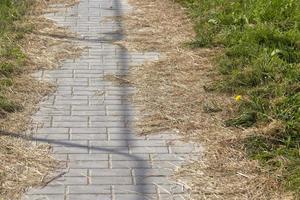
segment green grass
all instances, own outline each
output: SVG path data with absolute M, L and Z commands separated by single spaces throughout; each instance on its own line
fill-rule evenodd
M 5 113 L 20 110 L 21 106 L 16 104 L 13 99 L 9 99 L 4 95 L 6 90 L 13 86 L 13 77 L 21 73 L 26 60 L 26 56 L 22 51 L 19 44 L 27 30 L 24 26 L 21 26 L 21 22 L 24 20 L 24 16 L 28 10 L 30 2 L 26 0 L 1 0 L 0 3 L 0 117 L 5 116 Z
M 248 127 L 258 125 L 263 126 L 275 120 L 281 122 L 282 128 L 272 138 L 265 136 L 253 136 L 246 141 L 249 156 L 254 159 L 260 160 L 262 164 L 274 170 L 283 169 L 283 183 L 288 188 L 300 194 L 300 0 L 275 0 L 269 1 L 260 0 L 177 0 L 187 8 L 189 15 L 194 19 L 197 36 L 190 44 L 191 48 L 208 47 L 224 47 L 224 55 L 218 58 L 219 70 L 222 75 L 222 79 L 217 88 L 224 92 L 228 92 L 234 95 L 242 95 L 242 100 L 240 104 L 237 116 L 226 121 L 226 125 Z

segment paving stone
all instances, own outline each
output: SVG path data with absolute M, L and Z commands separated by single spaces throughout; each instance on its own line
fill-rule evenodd
M 72 113 L 72 115 L 77 116 L 75 115 L 86 116 L 95 116 L 104 115 L 102 116 L 106 115 L 106 112 L 102 110 L 84 110 L 86 111 L 80 110 L 81 111 L 77 110 L 73 110 Z
M 75 177 L 87 177 L 88 175 L 88 169 L 84 168 L 83 169 L 79 169 L 69 168 L 67 171 L 66 169 L 67 173 L 63 175 L 66 177 L 72 176 Z
M 190 155 L 184 154 L 152 154 L 151 157 L 154 161 L 183 161 Z
M 155 199 L 153 198 L 157 199 L 159 198 L 154 198 L 157 196 L 155 195 L 150 195 L 152 196 L 145 194 L 147 195 L 143 194 L 116 194 L 115 196 L 115 200 L 142 200 Z
M 108 158 L 108 154 L 71 154 L 73 155 L 69 155 L 69 160 L 71 161 L 78 160 L 82 160 L 97 161 L 101 160 L 105 161 L 106 160 L 107 162 Z
M 107 122 L 91 122 L 90 128 L 91 127 L 105 127 L 109 128 L 116 127 L 126 127 L 126 124 L 123 122 L 113 121 L 109 121 Z
M 110 195 L 94 194 L 70 194 L 69 196 L 68 194 L 67 200 L 111 200 L 111 196 Z
M 183 187 L 169 179 L 175 169 L 181 165 L 186 158 L 199 153 L 194 145 L 176 141 L 181 137 L 169 133 L 145 136 L 136 135 L 132 125 L 142 113 L 138 113 L 139 105 L 132 106 L 127 97 L 136 92 L 135 87 L 119 86 L 112 82 L 105 79 L 105 75 L 123 75 L 127 74 L 131 64 L 137 65 L 147 61 L 156 60 L 161 56 L 156 52 L 142 53 L 138 52 L 130 53 L 125 49 L 113 44 L 112 41 L 122 39 L 122 23 L 114 20 L 104 21 L 106 16 L 119 16 L 132 9 L 124 0 L 80 0 L 78 4 L 66 9 L 60 5 L 62 11 L 54 14 L 46 14 L 50 19 L 78 34 L 79 40 L 75 42 L 86 48 L 80 57 L 73 59 L 68 59 L 63 62 L 61 68 L 53 70 L 43 70 L 33 75 L 40 80 L 51 81 L 57 85 L 57 91 L 52 95 L 44 99 L 40 104 L 40 109 L 32 118 L 37 128 L 32 131 L 39 143 L 49 143 L 52 147 L 52 156 L 61 161 L 61 164 L 55 173 L 62 175 L 51 182 L 45 187 L 30 189 L 22 199 L 35 200 L 150 200 L 176 200 L 186 193 Z
M 152 161 L 153 167 L 153 168 L 164 169 L 169 169 L 174 170 L 178 168 L 184 164 L 184 161 Z
M 92 177 L 91 180 L 91 184 L 97 184 L 106 185 L 123 184 L 132 184 L 132 177 L 128 176 L 128 177 L 115 176 L 109 177 L 104 176 L 106 177 Z
M 65 186 L 61 185 L 57 185 L 53 186 L 50 186 L 42 188 L 30 189 L 27 194 L 31 195 L 34 194 L 61 194 L 63 195 L 65 191 Z
M 106 128 L 101 127 L 103 128 L 76 128 L 72 127 L 70 132 L 73 134 L 103 134 L 107 132 L 106 129 Z
M 55 146 L 57 147 L 53 147 L 53 149 L 52 153 L 55 154 L 69 154 L 88 153 L 88 148 L 75 147 L 71 147 Z
M 139 176 L 143 177 L 152 176 L 152 177 L 157 176 L 168 176 L 172 174 L 173 172 L 173 170 L 167 169 L 156 169 L 150 168 L 152 169 L 134 169 L 133 172 L 134 176 Z
M 151 163 L 148 161 L 144 161 L 133 160 L 129 161 L 112 161 L 112 168 L 131 168 L 129 169 L 134 168 L 151 168 Z
M 160 197 L 161 200 L 186 200 L 186 197 L 183 195 L 178 194 L 180 195 L 177 194 L 161 194 Z
M 88 116 L 54 116 L 53 118 L 53 122 L 87 122 L 88 120 Z
M 111 194 L 111 187 L 108 185 L 77 185 L 75 186 L 69 186 L 69 193 L 72 194 Z
M 65 140 L 69 139 L 69 134 L 39 134 L 34 138 L 38 139 L 45 140 Z
M 94 147 L 128 147 L 128 143 L 127 141 L 119 140 L 118 140 L 102 141 L 104 140 L 100 141 L 92 141 L 90 142 L 90 146 L 92 147 L 96 146 Z
M 65 185 L 80 185 L 87 184 L 87 178 L 82 176 L 80 177 L 70 177 L 72 176 L 68 177 L 64 176 L 64 177 L 57 179 L 50 183 L 49 184 L 50 186 Z
M 186 190 L 182 184 L 173 184 L 167 185 L 169 184 L 165 184 L 163 185 L 157 185 L 158 187 L 158 192 L 161 194 L 186 194 L 187 192 L 187 188 Z
M 143 194 L 154 194 L 156 193 L 156 189 L 155 185 L 143 185 L 139 186 L 131 185 L 115 185 L 114 188 L 114 193 L 117 194 L 137 194 L 141 193 L 141 189 L 143 192 Z
M 148 184 L 152 183 L 150 184 L 161 185 L 167 185 L 172 184 L 172 181 L 168 180 L 168 178 L 163 176 L 151 177 L 145 177 L 135 176 L 135 181 L 137 185 L 142 184 Z
M 70 136 L 70 140 L 85 140 L 83 139 L 90 140 L 107 140 L 108 137 L 107 134 L 93 134 L 89 133 L 85 134 L 73 134 L 73 132 Z
M 52 127 L 67 127 L 65 128 L 71 127 L 69 128 L 73 127 L 75 128 L 79 127 L 77 128 L 82 127 L 88 127 L 88 122 L 86 121 L 82 121 L 76 122 L 78 121 L 73 122 L 67 121 L 54 121 L 52 125 Z
M 133 153 L 168 153 L 168 147 L 164 146 L 159 146 L 161 147 L 130 147 L 130 152 Z
M 75 161 L 71 161 L 68 163 L 68 167 L 72 169 L 78 169 L 76 168 L 85 169 L 90 169 L 94 168 L 92 169 L 99 168 L 108 168 L 108 161 L 91 160 L 73 160 Z
M 131 176 L 131 170 L 129 169 L 92 169 L 91 168 L 90 173 L 93 178 L 93 176 L 95 177 L 99 176 L 103 177 L 108 176 L 112 177 L 115 176 L 124 177 L 122 176 L 129 177 Z
M 37 131 L 38 134 L 67 134 L 69 131 L 69 129 L 67 128 L 39 128 Z
M 95 154 L 96 152 L 96 154 L 100 153 L 109 154 L 107 153 L 112 154 L 128 154 L 129 152 L 129 148 L 127 147 L 105 147 L 93 146 L 91 147 L 90 148 L 90 153 Z
M 115 133 L 111 134 L 113 133 L 109 134 L 108 135 L 109 139 L 112 140 L 125 140 L 123 141 L 132 140 L 145 140 L 145 136 L 139 136 L 128 133 L 118 133 L 120 134 Z
M 44 195 L 40 194 L 42 195 L 27 195 L 22 198 L 22 200 L 65 200 L 64 195 L 58 195 L 52 194 Z
M 114 161 L 149 161 L 150 159 L 150 158 L 149 154 L 122 154 L 124 155 L 118 154 L 111 154 L 111 160 Z

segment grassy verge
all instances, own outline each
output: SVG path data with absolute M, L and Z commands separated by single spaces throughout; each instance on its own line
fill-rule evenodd
M 61 62 L 65 59 L 78 57 L 82 53 L 82 48 L 76 46 L 70 41 L 54 37 L 52 35 L 58 35 L 62 37 L 72 35 L 72 33 L 63 28 L 58 27 L 54 22 L 45 18 L 42 14 L 48 12 L 58 12 L 60 9 L 54 9 L 50 7 L 51 4 L 62 3 L 68 6 L 74 5 L 77 0 L 49 0 L 45 1 L 33 0 L 1 0 L 0 3 L 0 183 L 0 200 L 20 199 L 27 188 L 38 186 L 48 181 L 51 177 L 50 173 L 60 164 L 51 157 L 48 145 L 34 145 L 26 140 L 17 137 L 13 134 L 7 133 L 23 133 L 27 130 L 31 130 L 31 116 L 37 109 L 37 104 L 47 95 L 54 91 L 54 87 L 49 83 L 39 81 L 31 76 L 31 73 L 41 69 L 51 69 L 59 66 Z
M 9 99 L 5 96 L 4 91 L 10 88 L 13 84 L 12 77 L 17 75 L 21 73 L 24 65 L 26 61 L 26 56 L 19 46 L 19 44 L 23 37 L 26 31 L 26 27 L 23 27 L 19 24 L 23 17 L 29 9 L 30 1 L 24 1 L 4 0 L 0 2 L 0 117 L 4 117 L 8 113 L 21 110 L 22 106 L 17 104 L 11 99 Z
M 206 0 L 177 0 L 186 7 L 195 24 L 195 28 L 197 35 L 194 41 L 189 44 L 194 48 L 205 47 L 224 47 L 224 53 L 217 61 L 222 78 L 215 88 L 235 95 L 239 105 L 237 115 L 233 118 L 226 121 L 226 125 L 246 128 L 256 126 L 260 132 L 245 140 L 246 151 L 250 157 L 259 161 L 274 173 L 280 172 L 279 178 L 286 187 L 296 193 L 300 193 L 300 89 L 300 0 L 276 0 L 272 1 L 254 0 L 243 0 L 239 1 L 225 0 L 210 1 Z

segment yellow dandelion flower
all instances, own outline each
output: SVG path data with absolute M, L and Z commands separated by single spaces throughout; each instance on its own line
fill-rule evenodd
M 236 101 L 239 101 L 243 98 L 242 97 L 241 95 L 237 95 L 235 98 Z

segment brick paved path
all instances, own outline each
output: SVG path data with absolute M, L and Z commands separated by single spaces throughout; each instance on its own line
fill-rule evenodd
M 174 182 L 168 178 L 179 165 L 192 153 L 199 152 L 199 148 L 191 144 L 185 144 L 175 140 L 175 135 L 165 134 L 149 136 L 137 136 L 131 129 L 131 122 L 136 118 L 134 108 L 126 99 L 127 95 L 134 92 L 134 88 L 123 86 L 118 86 L 104 79 L 105 74 L 126 74 L 130 63 L 141 63 L 148 59 L 158 59 L 158 53 L 130 53 L 118 46 L 112 44 L 113 40 L 122 38 L 122 23 L 102 19 L 108 16 L 119 16 L 130 8 L 127 4 L 118 0 L 81 0 L 79 4 L 62 12 L 47 15 L 48 17 L 69 28 L 80 35 L 77 40 L 80 44 L 89 47 L 80 58 L 73 60 L 67 60 L 60 69 L 51 71 L 42 71 L 34 75 L 42 80 L 55 81 L 58 87 L 56 93 L 40 104 L 40 109 L 33 118 L 38 125 L 34 136 L 41 142 L 50 143 L 53 147 L 53 156 L 60 160 L 65 161 L 65 168 L 60 170 L 59 173 L 66 172 L 62 176 L 49 183 L 46 187 L 30 189 L 23 199 L 34 200 L 139 200 L 147 199 L 160 200 L 182 199 L 186 192 L 182 185 Z

